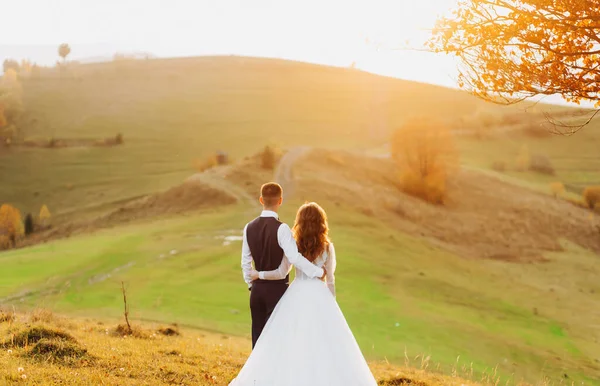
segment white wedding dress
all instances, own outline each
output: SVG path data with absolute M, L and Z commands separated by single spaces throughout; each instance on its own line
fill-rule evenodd
M 336 264 L 334 248 L 332 244 L 314 264 L 327 269 L 327 283 L 307 276 L 300 270 L 296 269 L 296 278 L 279 302 L 268 321 L 253 351 L 237 377 L 229 386 L 371 386 L 377 384 L 343 315 L 335 299 L 334 273 Z M 262 273 L 265 279 L 276 279 L 288 273 L 274 271 Z

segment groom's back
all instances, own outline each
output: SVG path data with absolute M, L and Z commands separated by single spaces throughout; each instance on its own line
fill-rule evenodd
M 277 219 L 273 217 L 258 217 L 247 225 L 246 232 L 247 240 L 255 265 L 257 271 L 269 271 L 277 269 L 281 263 L 284 256 L 284 251 L 279 245 L 277 233 L 279 228 L 282 223 Z M 287 278 L 281 281 L 288 282 Z

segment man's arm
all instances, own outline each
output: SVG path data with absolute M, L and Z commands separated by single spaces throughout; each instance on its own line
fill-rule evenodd
M 324 270 L 321 268 L 313 264 L 298 252 L 296 241 L 294 239 L 291 231 L 288 225 L 283 223 L 280 226 L 277 233 L 279 246 L 283 249 L 285 256 L 289 261 L 292 264 L 304 272 L 307 276 L 320 278 L 324 276 Z
M 252 261 L 253 261 L 251 252 L 248 244 L 247 237 L 247 224 L 243 231 L 243 239 L 241 260 L 241 264 L 244 281 L 245 281 L 250 289 L 252 286 L 251 272 L 253 268 L 252 265 Z

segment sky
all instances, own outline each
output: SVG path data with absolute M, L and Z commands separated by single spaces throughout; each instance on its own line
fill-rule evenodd
M 354 62 L 358 68 L 379 74 L 456 87 L 456 63 L 450 56 L 397 48 L 418 47 L 428 38 L 437 18 L 448 13 L 458 0 L 276 0 L 24 0 L 2 3 L 2 12 L 5 16 L 0 24 L 0 61 L 6 58 L 29 59 L 43 65 L 54 64 L 57 59 L 57 46 L 64 41 L 72 46 L 71 60 L 76 60 L 94 57 L 111 57 L 116 52 L 147 52 L 159 57 L 214 55 L 240 55 L 281 58 L 338 66 L 348 66 Z

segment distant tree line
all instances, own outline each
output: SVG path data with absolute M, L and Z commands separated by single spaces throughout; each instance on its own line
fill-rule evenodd
M 36 231 L 46 229 L 50 226 L 51 214 L 47 206 L 43 205 L 36 220 L 32 214 L 28 214 L 23 218 L 20 211 L 11 205 L 3 203 L 0 207 L 0 250 L 13 248 L 17 246 L 22 239 L 32 234 Z

